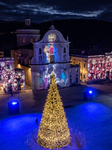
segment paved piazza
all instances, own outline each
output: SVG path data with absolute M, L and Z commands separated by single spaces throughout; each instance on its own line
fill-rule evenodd
M 62 98 L 62 99 L 65 109 L 67 119 L 70 130 L 71 133 L 75 130 L 81 131 L 80 132 L 85 136 L 86 144 L 86 149 L 89 150 L 112 150 L 112 126 L 112 82 L 107 84 L 80 85 L 76 86 L 67 88 L 59 89 L 59 92 Z M 44 106 L 46 97 L 48 92 L 47 90 L 37 91 L 33 94 L 31 89 L 26 89 L 26 91 L 19 93 L 14 93 L 12 97 L 10 94 L 1 94 L 0 97 L 0 134 L 0 150 L 24 150 L 22 149 L 27 150 L 29 149 L 25 142 L 28 138 L 29 134 L 36 128 L 35 122 L 35 118 L 38 117 L 40 122 L 42 114 L 42 113 Z M 20 103 L 20 114 L 18 115 L 14 115 L 10 116 L 8 113 L 8 102 L 12 100 L 18 100 Z M 90 90 L 88 89 L 93 89 L 93 98 L 88 99 L 88 101 L 84 101 L 83 99 L 83 95 L 85 91 Z

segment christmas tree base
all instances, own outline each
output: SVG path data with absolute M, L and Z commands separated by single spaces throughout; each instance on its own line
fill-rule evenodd
M 71 139 L 72 137 L 71 142 L 71 143 L 64 147 L 58 149 L 58 150 L 86 150 L 86 144 L 84 135 L 80 132 L 76 130 L 75 132 L 71 133 Z M 30 150 L 50 150 L 50 149 L 42 147 L 37 143 L 37 137 L 38 129 L 34 129 L 36 130 L 34 131 L 30 134 L 29 138 L 26 143 Z M 53 149 L 53 150 L 57 150 L 57 149 Z

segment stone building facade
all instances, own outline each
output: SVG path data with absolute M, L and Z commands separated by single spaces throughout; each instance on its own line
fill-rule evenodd
M 52 71 L 55 76 L 57 85 L 60 87 L 67 87 L 73 84 L 79 84 L 80 82 L 80 69 L 79 65 L 76 65 L 74 66 L 70 64 L 69 50 L 69 46 L 70 42 L 64 39 L 63 35 L 57 30 L 55 29 L 53 25 L 52 25 L 50 29 L 44 36 L 42 40 L 33 43 L 34 53 L 34 55 L 31 60 L 31 64 L 32 82 L 32 89 L 35 90 L 46 89 L 49 87 L 50 83 L 50 76 Z
M 112 80 L 112 49 L 99 49 L 101 50 L 95 49 L 91 49 L 91 51 L 89 53 L 85 52 L 86 53 L 82 55 L 72 54 L 71 57 L 71 61 L 73 65 L 79 64 L 80 66 L 80 80 L 83 82 L 95 81 L 106 80 Z
M 20 89 L 23 90 L 25 89 L 25 77 L 24 70 L 20 69 L 15 69 L 14 66 L 14 58 L 8 57 L 2 57 L 4 58 L 0 58 L 0 93 L 5 91 L 6 92 L 10 92 L 10 90 L 15 91 L 13 92 L 18 91 L 18 85 Z M 21 78 L 20 79 L 19 83 L 17 82 L 17 78 Z

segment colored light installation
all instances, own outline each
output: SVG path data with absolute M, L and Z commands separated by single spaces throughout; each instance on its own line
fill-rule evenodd
M 20 110 L 19 107 L 19 102 L 14 100 L 15 101 L 12 101 L 8 102 L 8 111 L 10 115 L 17 114 L 18 114 Z
M 93 91 L 89 90 L 89 94 L 92 94 L 92 92 Z
M 45 148 L 53 149 L 57 148 L 57 149 L 65 146 L 69 144 L 70 142 L 71 137 L 70 136 L 70 132 L 68 126 L 67 119 L 66 119 L 64 110 L 62 102 L 58 91 L 57 86 L 55 82 L 55 76 L 53 75 L 51 75 L 51 82 L 49 92 L 47 96 L 46 102 L 45 104 L 43 113 L 41 121 L 39 128 L 37 139 L 37 143 L 41 146 Z
M 54 43 L 56 39 L 56 35 L 54 33 L 50 33 L 52 34 L 48 35 L 48 44 L 49 45 L 45 46 L 44 51 L 46 55 L 46 56 L 45 60 L 46 58 L 45 62 L 48 63 L 50 63 L 51 56 L 54 56 L 54 61 L 57 62 L 59 61 L 59 58 L 57 48 L 56 48 Z
M 16 105 L 18 103 L 16 102 L 12 102 L 12 105 Z

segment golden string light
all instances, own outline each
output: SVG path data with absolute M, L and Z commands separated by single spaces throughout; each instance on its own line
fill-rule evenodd
M 57 148 L 57 149 L 65 146 L 69 144 L 70 144 L 70 132 L 68 126 L 67 120 L 65 114 L 62 101 L 58 91 L 57 86 L 55 82 L 55 76 L 53 75 L 51 75 L 51 82 L 49 92 L 47 96 L 46 102 L 44 108 L 41 121 L 38 132 L 37 141 L 37 143 L 41 146 L 45 148 L 53 149 Z

